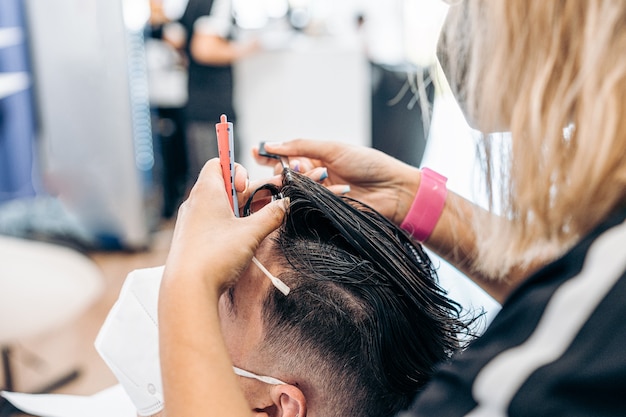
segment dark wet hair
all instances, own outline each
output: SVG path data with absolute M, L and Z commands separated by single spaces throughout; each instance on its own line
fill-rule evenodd
M 285 270 L 279 277 L 292 289 L 288 296 L 271 289 L 264 305 L 265 345 L 270 355 L 282 364 L 284 372 L 300 373 L 325 393 L 320 401 L 326 416 L 391 416 L 410 405 L 412 400 L 432 375 L 436 365 L 464 346 L 462 342 L 469 333 L 471 320 L 464 322 L 459 304 L 447 298 L 446 293 L 438 284 L 435 270 L 425 251 L 403 231 L 371 208 L 350 198 L 336 196 L 320 185 L 301 175 L 293 173 L 285 180 L 281 192 L 290 199 L 288 214 L 275 239 L 277 261 Z M 303 381 L 296 381 L 305 394 L 312 389 Z

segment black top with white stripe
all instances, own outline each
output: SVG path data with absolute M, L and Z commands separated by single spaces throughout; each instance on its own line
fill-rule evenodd
M 536 273 L 517 289 L 504 304 L 501 311 L 484 334 L 449 363 L 442 365 L 432 381 L 418 398 L 408 414 L 421 417 L 472 416 L 626 416 L 626 210 L 621 210 L 597 228 L 564 256 Z

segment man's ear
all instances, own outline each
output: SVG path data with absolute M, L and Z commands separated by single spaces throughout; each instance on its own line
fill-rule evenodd
M 273 385 L 270 389 L 270 393 L 271 399 L 277 411 L 276 417 L 305 417 L 307 412 L 306 407 L 306 398 L 300 389 L 293 385 L 283 384 L 279 385 Z

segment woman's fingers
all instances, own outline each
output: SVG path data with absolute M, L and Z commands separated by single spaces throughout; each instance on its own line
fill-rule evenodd
M 246 222 L 246 235 L 250 238 L 255 239 L 257 243 L 257 247 L 266 237 L 280 226 L 284 220 L 285 214 L 289 205 L 289 198 L 273 201 L 261 208 L 250 216 L 244 219 Z
M 335 142 L 300 139 L 295 139 L 285 142 L 265 142 L 265 148 L 268 152 L 286 156 L 305 156 L 311 159 L 315 159 L 323 161 L 331 161 L 340 151 L 349 146 L 348 145 Z
M 282 224 L 288 201 L 275 201 L 260 209 L 250 217 L 238 219 L 234 215 L 228 201 L 219 160 L 213 159 L 205 164 L 188 198 L 180 207 L 167 263 L 170 270 L 186 271 L 199 279 L 203 279 L 216 289 L 224 289 L 226 284 L 238 278 L 240 272 L 246 268 L 258 247 L 265 237 Z M 188 274 L 176 274 L 183 277 Z
M 235 190 L 239 193 L 243 193 L 248 189 L 249 185 L 249 176 L 248 172 L 245 167 L 238 163 L 235 163 Z

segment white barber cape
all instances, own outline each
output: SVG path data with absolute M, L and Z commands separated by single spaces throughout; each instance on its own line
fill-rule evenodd
M 163 393 L 160 370 L 158 332 L 158 295 L 164 267 L 135 270 L 129 274 L 123 286 L 117 301 L 109 313 L 95 341 L 97 351 L 112 371 L 134 404 L 140 416 L 149 416 L 163 410 Z
M 163 400 L 159 358 L 157 312 L 159 289 L 164 267 L 134 270 L 127 276 L 118 299 L 109 313 L 95 341 L 95 348 L 121 384 L 109 388 L 90 396 L 47 394 L 33 394 L 2 392 L 3 396 L 19 409 L 32 415 L 46 417 L 126 417 L 147 416 L 155 414 L 163 409 Z

